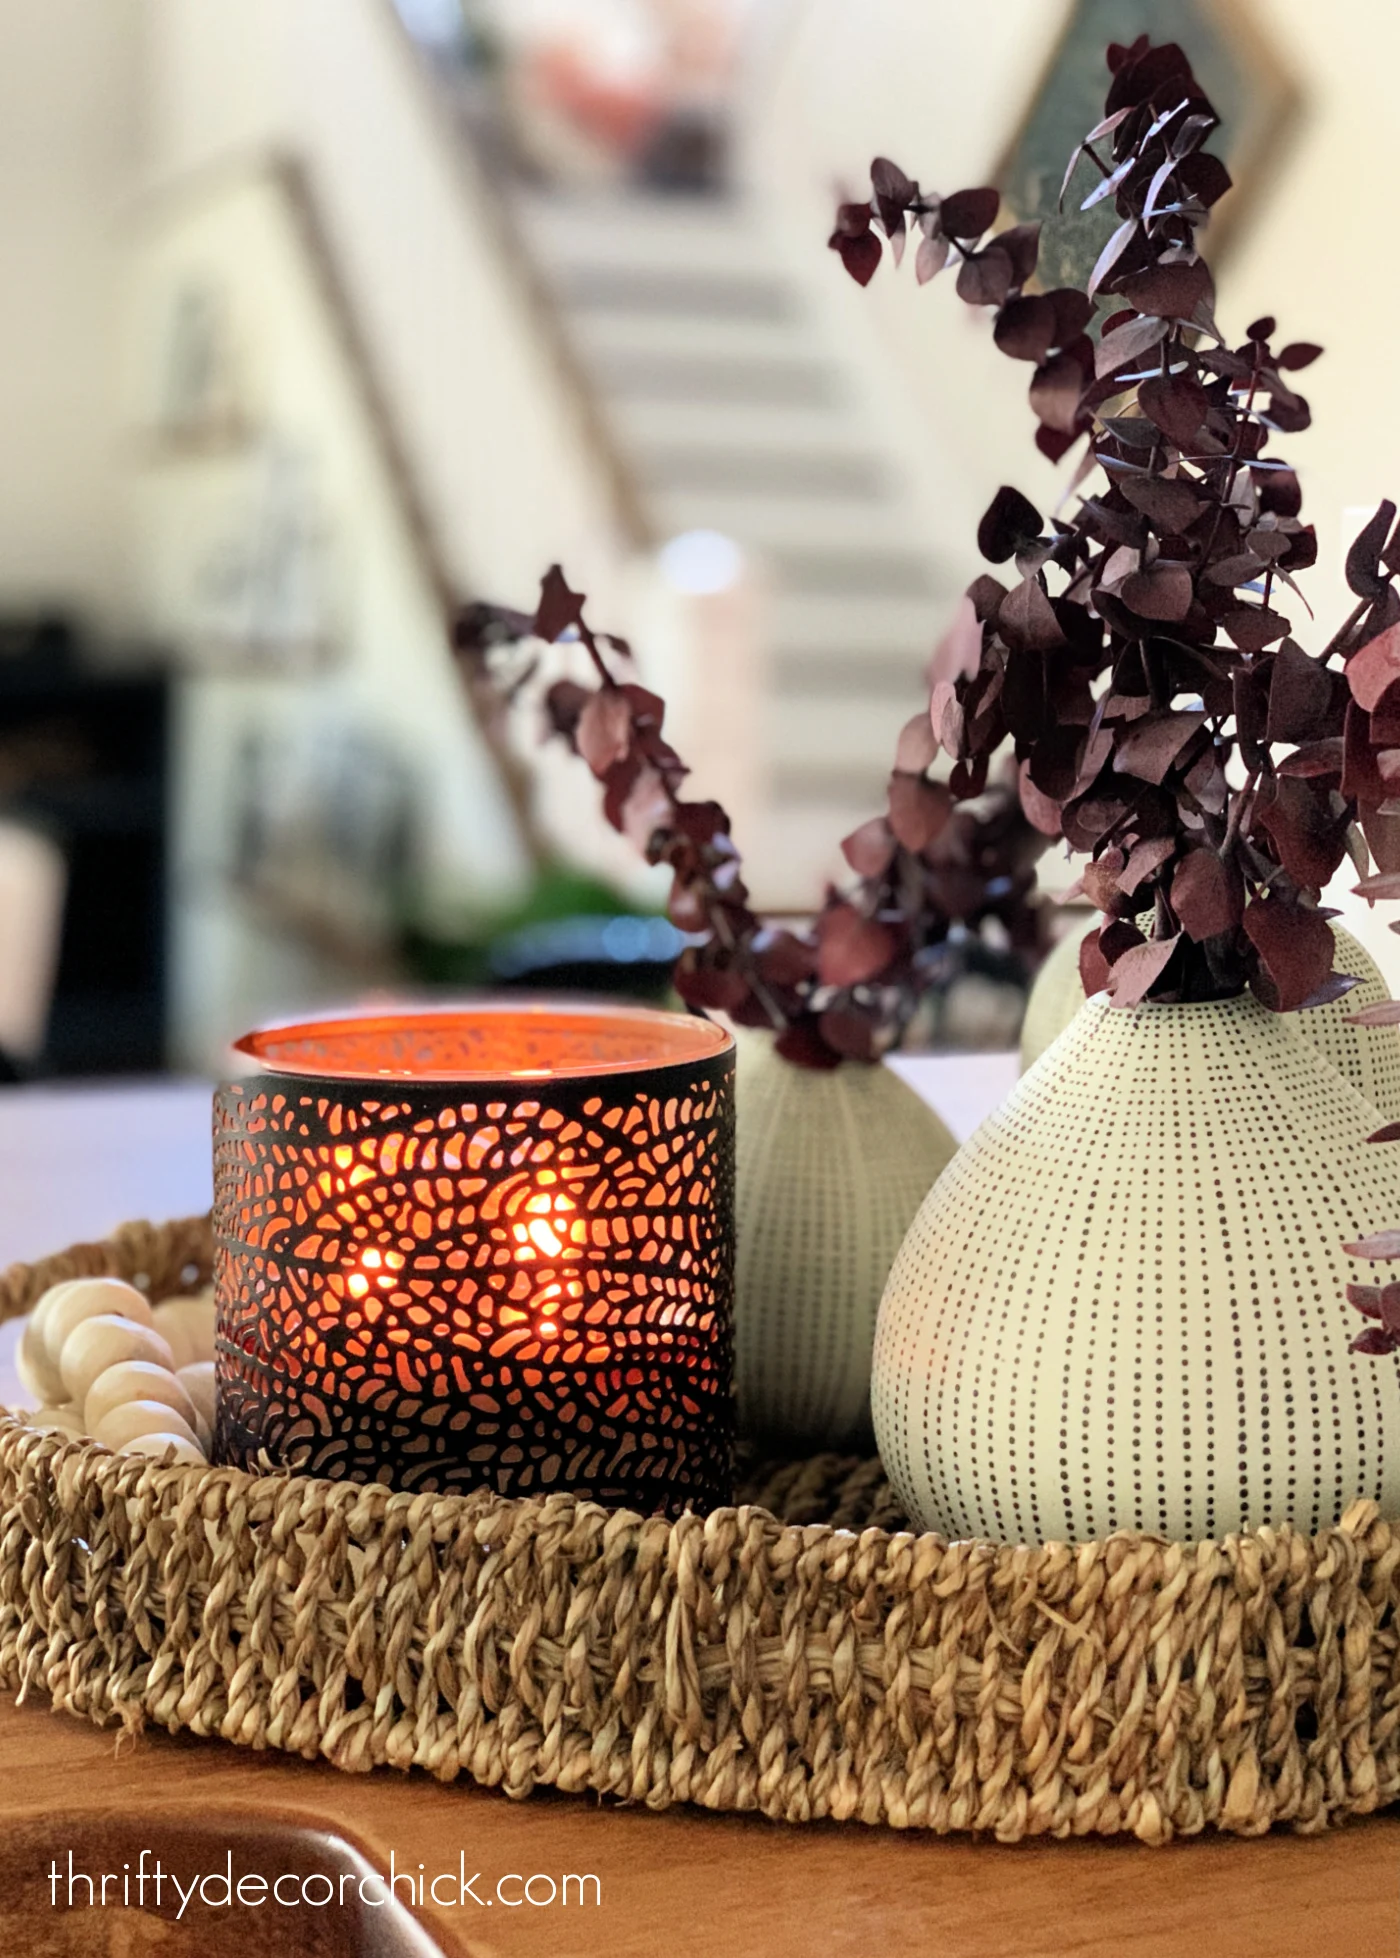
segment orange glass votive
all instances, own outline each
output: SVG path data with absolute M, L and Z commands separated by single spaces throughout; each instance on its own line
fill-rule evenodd
M 215 1095 L 216 1460 L 227 1464 L 387 1483 L 403 1489 L 461 1492 L 485 1484 L 506 1495 L 568 1490 L 608 1504 L 671 1512 L 729 1501 L 732 1451 L 733 1038 L 706 1020 L 627 1006 L 494 1004 L 329 1020 L 254 1032 L 235 1045 L 253 1067 Z

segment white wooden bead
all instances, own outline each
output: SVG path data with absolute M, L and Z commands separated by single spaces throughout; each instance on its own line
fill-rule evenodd
M 176 1433 L 143 1433 L 132 1438 L 120 1452 L 151 1457 L 158 1459 L 164 1458 L 169 1450 L 173 1450 L 173 1463 L 200 1466 L 207 1465 L 207 1459 L 200 1449 Z
M 170 1344 L 177 1369 L 203 1361 L 212 1361 L 214 1350 L 215 1309 L 212 1294 L 168 1298 L 154 1308 L 153 1319 L 155 1326 Z
M 51 1303 L 43 1319 L 44 1342 L 49 1357 L 63 1374 L 63 1348 L 79 1325 L 95 1317 L 117 1317 L 149 1329 L 153 1324 L 152 1310 L 144 1295 L 122 1281 L 109 1278 L 92 1278 L 67 1285 L 62 1296 Z
M 173 1371 L 157 1362 L 140 1357 L 119 1361 L 94 1379 L 83 1402 L 82 1420 L 86 1432 L 93 1433 L 107 1414 L 120 1405 L 130 1400 L 154 1400 L 173 1408 L 198 1435 L 201 1420 L 190 1396 Z
M 203 1360 L 177 1369 L 177 1379 L 184 1386 L 208 1430 L 212 1432 L 215 1419 L 215 1368 L 212 1360 Z
M 50 1358 L 44 1345 L 42 1329 L 32 1314 L 25 1322 L 16 1356 L 16 1369 L 27 1392 L 40 1403 L 51 1404 L 61 1401 L 65 1392 L 58 1368 Z
M 192 1446 L 200 1446 L 199 1438 L 194 1429 L 177 1411 L 164 1403 L 152 1400 L 130 1400 L 122 1403 L 108 1412 L 93 1430 L 93 1439 L 115 1450 L 123 1449 L 138 1436 L 152 1434 L 179 1435 Z
M 142 1360 L 164 1367 L 173 1379 L 173 1357 L 166 1341 L 152 1328 L 113 1314 L 103 1314 L 83 1320 L 64 1340 L 58 1360 L 65 1388 L 76 1402 L 85 1403 L 89 1389 L 101 1374 L 121 1361 Z
M 55 1356 L 51 1355 L 47 1343 L 47 1323 L 49 1315 L 69 1294 L 90 1284 L 89 1278 L 75 1278 L 49 1287 L 35 1303 L 26 1321 L 17 1358 L 17 1369 L 27 1389 L 45 1404 L 60 1404 L 66 1396 Z
M 79 1413 L 72 1404 L 58 1406 L 46 1405 L 24 1413 L 25 1425 L 44 1431 L 59 1431 L 75 1438 L 83 1437 L 85 1433 Z

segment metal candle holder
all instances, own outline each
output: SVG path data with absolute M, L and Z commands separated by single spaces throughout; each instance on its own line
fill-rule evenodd
M 220 1088 L 215 1099 L 216 1460 L 452 1493 L 486 1484 L 505 1495 L 567 1490 L 613 1505 L 672 1512 L 729 1500 L 732 1443 L 733 1039 L 708 1021 L 635 1008 L 498 1005 L 328 1020 L 261 1031 L 235 1044 L 257 1070 Z

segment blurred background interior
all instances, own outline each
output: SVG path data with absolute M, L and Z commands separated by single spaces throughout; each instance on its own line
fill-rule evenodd
M 1237 182 L 1212 233 L 1222 321 L 1237 331 L 1268 304 L 1289 334 L 1329 348 L 1309 379 L 1316 426 L 1295 448 L 1324 553 L 1309 593 L 1324 628 L 1343 611 L 1342 542 L 1400 477 L 1400 391 L 1384 386 L 1394 329 L 1390 204 L 1400 141 L 1387 95 L 1400 53 L 1400 12 L 1375 0 L 1327 9 L 1265 0 L 653 0 L 0 0 L 0 1066 L 21 1078 L 217 1069 L 226 1041 L 255 1021 L 393 988 L 577 984 L 660 996 L 677 946 L 659 886 L 603 823 L 588 772 L 521 725 L 506 748 L 463 693 L 443 627 L 452 605 L 479 596 L 527 608 L 550 561 L 591 594 L 594 620 L 631 636 L 701 793 L 726 803 L 760 904 L 801 915 L 842 871 L 838 839 L 880 807 L 898 728 L 924 704 L 929 654 L 977 563 L 976 519 L 1003 480 L 1051 508 L 1058 493 L 1016 383 L 978 318 L 906 277 L 857 292 L 825 247 L 833 200 L 881 150 L 944 189 L 995 180 L 1022 217 L 1052 205 L 1064 155 L 1092 119 L 1108 40 L 1180 38 L 1227 116 L 1226 151 Z M 927 1042 L 1005 1047 L 1015 1039 L 1022 975 L 994 943 L 980 947 L 919 1023 Z M 1363 913 L 1355 924 L 1397 983 L 1396 940 Z

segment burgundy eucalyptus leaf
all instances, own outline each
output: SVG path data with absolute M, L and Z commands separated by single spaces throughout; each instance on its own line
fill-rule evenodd
M 1177 935 L 1153 939 L 1129 949 L 1113 962 L 1108 979 L 1108 992 L 1114 1007 L 1126 1008 L 1138 1005 L 1161 978 L 1178 947 L 1181 937 Z
M 1095 375 L 1100 378 L 1112 375 L 1130 363 L 1137 363 L 1144 354 L 1161 342 L 1168 329 L 1165 319 L 1153 317 L 1137 317 L 1103 335 L 1095 355 Z
M 1319 777 L 1340 778 L 1343 766 L 1344 743 L 1341 737 L 1331 737 L 1304 745 L 1278 763 L 1278 775 L 1285 777 L 1315 778 Z
M 1124 892 L 1120 881 L 1126 866 L 1126 857 L 1122 848 L 1110 848 L 1087 866 L 1080 880 L 1081 887 L 1097 910 L 1104 913 L 1124 912 Z
M 1172 858 L 1178 848 L 1176 837 L 1166 836 L 1139 842 L 1129 854 L 1124 867 L 1117 879 L 1117 888 L 1126 895 L 1132 895 L 1144 881 Z
M 921 775 L 936 761 L 939 747 L 929 716 L 926 712 L 911 717 L 901 730 L 896 746 L 895 769 L 904 774 Z
M 1123 297 L 1142 314 L 1189 320 L 1203 300 L 1208 302 L 1213 296 L 1213 283 L 1209 268 L 1202 259 L 1187 262 L 1159 262 L 1149 270 L 1124 280 L 1119 289 Z
M 853 236 L 839 230 L 834 232 L 828 242 L 831 248 L 837 251 L 848 274 L 862 287 L 869 284 L 879 266 L 882 256 L 882 249 L 878 238 L 870 230 Z
M 1044 522 L 1038 510 L 1023 494 L 1010 486 L 1003 486 L 997 492 L 980 522 L 977 537 L 979 552 L 992 563 L 1003 563 L 1010 559 L 1027 543 L 1040 537 Z
M 1383 1261 L 1400 1257 L 1400 1228 L 1381 1231 L 1355 1241 L 1344 1243 L 1342 1249 L 1347 1255 L 1368 1260 Z
M 816 945 L 785 929 L 758 932 L 753 941 L 754 960 L 759 975 L 767 984 L 786 989 L 796 988 L 814 976 L 817 966 Z
M 1029 390 L 1031 407 L 1045 427 L 1072 440 L 1079 431 L 1080 407 L 1084 386 L 1083 370 L 1076 358 L 1067 352 L 1061 352 L 1037 368 Z
M 1373 1004 L 1347 1016 L 1349 1024 L 1370 1028 L 1400 1025 L 1400 1001 L 1388 1000 Z
M 952 681 L 940 680 L 933 687 L 930 703 L 930 719 L 944 752 L 955 758 L 962 756 L 966 735 L 965 716 Z
M 950 256 L 950 240 L 943 232 L 937 231 L 922 238 L 917 248 L 915 256 L 915 280 L 921 285 L 928 283 L 944 269 Z
M 1383 1357 L 1395 1352 L 1400 1346 L 1400 1333 L 1387 1333 L 1377 1327 L 1364 1329 L 1350 1344 L 1350 1351 L 1370 1356 Z
M 618 687 L 606 687 L 590 693 L 577 721 L 575 743 L 579 753 L 596 777 L 603 777 L 613 765 L 627 756 L 632 740 L 632 707 L 624 692 Z
M 1232 179 L 1228 170 L 1218 157 L 1206 150 L 1199 150 L 1182 159 L 1178 167 L 1178 179 L 1182 187 L 1208 212 L 1232 186 Z
M 533 633 L 539 638 L 551 643 L 558 641 L 567 631 L 578 626 L 583 617 L 584 595 L 570 590 L 560 566 L 556 564 L 550 567 L 542 582 L 539 603 L 533 620 Z
M 1333 972 L 1323 984 L 1300 1005 L 1299 1011 L 1307 1011 L 1319 1006 L 1332 1005 L 1356 988 L 1361 982 L 1356 976 Z
M 1080 978 L 1086 997 L 1092 997 L 1106 990 L 1109 977 L 1109 966 L 1100 947 L 1101 930 L 1095 929 L 1087 934 L 1081 942 L 1079 956 Z
M 1262 968 L 1254 984 L 1273 1011 L 1294 1011 L 1323 985 L 1332 970 L 1335 942 L 1329 925 L 1317 910 L 1273 896 L 1253 899 L 1244 910 L 1244 929 L 1259 954 Z
M 998 630 L 1012 648 L 1042 652 L 1064 643 L 1064 636 L 1046 593 L 1036 577 L 1031 576 L 1011 590 L 1003 601 L 998 616 Z
M 1071 286 L 1052 289 L 1046 296 L 1054 309 L 1055 319 L 1055 346 L 1066 347 L 1079 340 L 1093 318 L 1095 310 L 1094 301 L 1085 293 Z
M 1020 805 L 1028 821 L 1038 833 L 1049 838 L 1057 838 L 1061 835 L 1062 815 L 1060 803 L 1038 789 L 1031 778 L 1028 765 L 1022 762 L 1018 770 L 1018 784 Z
M 894 936 L 886 927 L 864 916 L 850 903 L 838 901 L 826 907 L 817 921 L 818 975 L 823 985 L 849 987 L 872 979 L 890 962 L 895 950 Z
M 956 286 L 959 297 L 969 304 L 999 306 L 1006 300 L 1014 283 L 1014 270 L 1009 256 L 994 242 L 982 251 L 968 254 L 959 268 Z
M 1169 710 L 1150 713 L 1132 723 L 1118 741 L 1114 756 L 1114 766 L 1120 772 L 1153 784 L 1160 784 L 1189 740 L 1205 722 L 1205 712 Z
M 1396 517 L 1396 505 L 1385 499 L 1351 545 L 1346 558 L 1346 578 L 1351 589 L 1360 597 L 1374 599 L 1382 597 L 1389 581 L 1381 573 L 1381 555 Z
M 887 158 L 877 157 L 871 165 L 872 186 L 881 222 L 890 238 L 902 237 L 906 226 L 906 212 L 917 199 L 917 188 L 898 165 Z
M 921 776 L 895 772 L 889 786 L 889 826 L 901 845 L 910 851 L 922 851 L 944 827 L 951 812 L 952 800 L 949 790 L 944 784 L 927 781 Z
M 1143 513 L 1166 534 L 1179 535 L 1189 529 L 1206 507 L 1199 492 L 1186 480 L 1152 477 L 1126 478 L 1119 485 L 1122 496 L 1135 508 Z
M 886 818 L 882 816 L 869 819 L 844 838 L 841 845 L 843 855 L 852 870 L 859 876 L 873 879 L 882 877 L 893 859 L 896 849 L 896 840 Z
M 790 1064 L 815 1071 L 828 1071 L 840 1067 L 843 1057 L 822 1038 L 818 1019 L 805 1018 L 790 1024 L 775 1040 L 775 1052 Z
M 953 238 L 959 241 L 979 239 L 990 229 L 996 219 L 1000 204 L 1000 194 L 991 186 L 956 192 L 942 200 L 940 212 L 943 229 Z
M 1213 849 L 1203 848 L 1190 851 L 1178 866 L 1172 878 L 1170 897 L 1171 908 L 1189 938 L 1198 944 L 1239 927 L 1243 913 L 1243 886 L 1238 872 L 1226 864 Z
M 817 1025 L 821 1039 L 842 1059 L 868 1064 L 877 1061 L 876 1026 L 870 1013 L 848 1005 L 828 1009 L 820 1014 Z
M 1346 667 L 1346 680 L 1353 696 L 1362 709 L 1369 713 L 1376 709 L 1390 690 L 1400 679 L 1400 625 L 1392 625 L 1365 644 L 1349 661 Z
M 935 686 L 942 682 L 955 682 L 976 673 L 981 663 L 983 647 L 983 631 L 975 600 L 970 593 L 961 600 L 947 631 L 935 650 L 929 671 L 930 682 Z M 998 586 L 992 617 L 999 608 L 1004 592 Z M 937 733 L 937 723 L 931 713 L 930 718 Z
M 1365 897 L 1373 902 L 1379 899 L 1391 900 L 1400 898 L 1400 873 L 1388 872 L 1365 877 L 1354 888 L 1354 894 Z
M 1332 813 L 1325 786 L 1320 792 L 1311 780 L 1276 775 L 1262 788 L 1256 800 L 1254 815 L 1271 839 L 1277 859 L 1298 886 L 1320 893 L 1346 857 L 1346 822 Z
M 1179 448 L 1189 449 L 1202 427 L 1210 408 L 1209 398 L 1200 384 L 1185 374 L 1151 378 L 1138 388 L 1138 403 L 1142 410 Z
M 1366 1139 L 1370 1143 L 1383 1143 L 1400 1140 L 1400 1122 L 1391 1122 L 1370 1134 Z M 1400 1284 L 1395 1287 L 1397 1299 L 1400 1299 Z
M 1185 618 L 1191 607 L 1194 591 L 1191 573 L 1187 566 L 1160 561 L 1128 576 L 1119 590 L 1123 603 L 1139 617 L 1162 621 L 1177 621 Z
M 1087 283 L 1086 296 L 1092 299 L 1112 276 L 1115 270 L 1129 254 L 1129 248 L 1137 242 L 1140 229 L 1138 217 L 1132 215 L 1116 229 L 1103 248 Z
M 1009 299 L 999 312 L 994 329 L 994 339 L 997 346 L 1010 357 L 1040 363 L 1061 340 L 1055 306 L 1047 295 L 1030 295 Z
M 1220 622 L 1234 644 L 1246 653 L 1258 653 L 1288 633 L 1290 623 L 1288 619 L 1271 608 L 1248 605 L 1237 605 L 1225 613 Z
M 1320 356 L 1323 350 L 1320 346 L 1310 343 L 1293 343 L 1286 347 L 1276 356 L 1275 363 L 1277 367 L 1286 371 L 1298 371 L 1308 366 Z
M 1340 734 L 1340 719 L 1335 711 L 1337 704 L 1333 674 L 1289 641 L 1281 647 L 1272 662 L 1266 740 L 1270 742 L 1303 742 L 1331 728 L 1335 719 Z M 1340 770 L 1340 743 L 1338 739 L 1338 774 Z
M 1030 222 L 1011 227 L 998 233 L 995 241 L 999 249 L 1007 255 L 1011 262 L 1015 286 L 1018 290 L 1035 275 L 1037 267 L 1041 229 L 1039 222 Z

